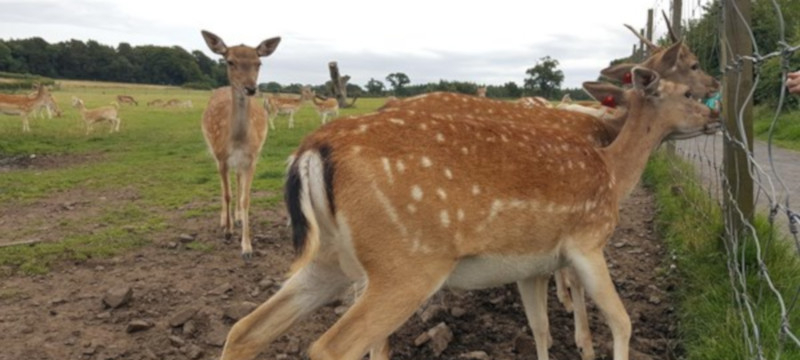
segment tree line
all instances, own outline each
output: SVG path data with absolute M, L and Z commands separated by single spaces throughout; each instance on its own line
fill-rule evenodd
M 122 42 L 116 48 L 93 41 L 71 40 L 51 44 L 39 37 L 24 39 L 0 40 L 0 73 L 33 74 L 49 78 L 56 78 L 181 86 L 198 89 L 208 89 L 228 85 L 224 60 L 214 60 L 197 50 L 190 52 L 178 46 L 169 47 L 148 45 L 135 46 Z M 514 82 L 508 82 L 502 85 L 487 85 L 487 96 L 498 98 L 516 98 L 522 96 L 540 96 L 554 99 L 567 92 L 577 99 L 586 97 L 580 89 L 560 89 L 564 77 L 563 72 L 557 69 L 558 61 L 547 56 L 528 70 L 521 86 Z M 348 93 L 359 96 L 411 96 L 434 91 L 445 91 L 474 94 L 480 85 L 472 82 L 441 80 L 435 83 L 411 84 L 408 75 L 402 72 L 392 72 L 385 77 L 385 82 L 372 78 L 362 86 L 348 83 Z M 301 84 L 284 85 L 274 82 L 259 84 L 262 91 L 271 93 L 280 92 L 300 93 Z M 328 93 L 326 85 L 311 86 L 320 94 Z
M 39 37 L 24 39 L 0 40 L 0 72 L 31 74 L 53 78 L 170 85 L 209 89 L 227 84 L 227 76 L 224 62 L 211 59 L 199 50 L 189 52 L 178 46 L 167 47 L 150 45 L 132 46 L 127 43 L 120 43 L 116 48 L 90 40 L 86 41 L 72 40 L 51 44 Z

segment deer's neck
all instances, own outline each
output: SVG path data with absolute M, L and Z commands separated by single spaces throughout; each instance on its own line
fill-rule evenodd
M 615 140 L 608 147 L 600 149 L 616 181 L 615 192 L 619 200 L 629 195 L 639 181 L 651 153 L 661 142 L 663 135 L 653 124 L 651 118 L 656 115 L 648 109 L 644 109 L 640 106 L 631 106 L 628 113 L 627 119 Z
M 237 91 L 232 87 L 232 104 L 231 139 L 235 145 L 245 143 L 248 135 L 249 121 L 248 122 L 249 106 L 249 98 L 241 92 Z

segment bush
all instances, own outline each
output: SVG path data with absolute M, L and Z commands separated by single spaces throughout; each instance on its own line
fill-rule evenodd
M 192 82 L 187 82 L 182 85 L 182 88 L 188 89 L 199 90 L 210 90 L 214 88 L 214 84 L 210 82 L 206 81 L 194 81 Z
M 30 74 L 20 74 L 16 73 L 0 72 L 0 78 L 7 80 L 5 81 L 0 81 L 0 90 L 21 91 L 30 90 L 34 88 L 34 84 L 42 84 L 48 86 L 54 86 L 55 82 L 53 79 Z
M 760 75 L 758 84 L 756 84 L 756 91 L 754 97 L 755 104 L 765 105 L 773 108 L 777 106 L 780 99 L 780 93 L 783 86 L 782 79 L 781 58 L 772 58 L 765 62 L 761 67 L 759 73 L 753 75 Z M 784 100 L 784 109 L 791 108 L 796 108 L 800 101 L 797 96 L 792 96 L 787 91 Z M 789 71 L 796 69 L 796 64 L 800 63 L 800 56 L 793 56 L 790 62 Z

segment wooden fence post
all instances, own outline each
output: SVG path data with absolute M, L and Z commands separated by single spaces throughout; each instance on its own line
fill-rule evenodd
M 723 0 L 723 13 L 724 31 L 721 43 L 721 61 L 723 73 L 723 98 L 722 103 L 725 125 L 731 136 L 736 141 L 747 144 L 749 149 L 742 149 L 740 145 L 724 140 L 723 162 L 724 170 L 727 180 L 725 192 L 725 216 L 733 224 L 733 231 L 739 234 L 744 228 L 743 221 L 752 222 L 754 213 L 754 188 L 747 156 L 753 150 L 753 126 L 752 101 L 747 98 L 753 86 L 753 64 L 749 61 L 743 61 L 739 64 L 735 64 L 740 56 L 752 55 L 752 44 L 748 29 L 751 18 L 751 0 Z M 744 133 L 741 133 L 737 120 L 741 114 Z M 728 193 L 732 194 L 733 199 L 728 198 Z M 739 210 L 745 216 L 742 220 Z M 727 67 L 734 66 L 733 70 Z

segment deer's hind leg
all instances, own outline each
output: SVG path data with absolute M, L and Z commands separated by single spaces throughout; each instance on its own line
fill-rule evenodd
M 383 268 L 379 276 L 366 269 L 368 281 L 365 292 L 358 298 L 353 306 L 319 339 L 312 346 L 309 353 L 312 360 L 359 360 L 372 348 L 381 348 L 391 334 L 397 329 L 433 294 L 439 289 L 453 268 L 454 264 L 443 259 L 433 259 L 429 261 L 421 261 L 411 268 Z
M 278 292 L 248 315 L 237 322 L 230 330 L 222 353 L 221 360 L 246 360 L 254 357 L 295 323 L 320 307 L 333 300 L 343 292 L 351 283 L 338 266 L 312 262 L 290 277 Z

